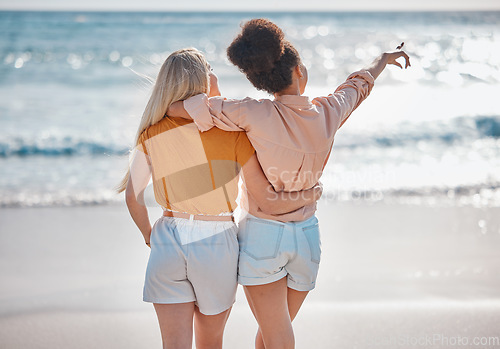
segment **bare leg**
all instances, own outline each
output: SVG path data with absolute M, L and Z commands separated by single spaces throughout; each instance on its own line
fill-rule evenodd
M 198 307 L 195 307 L 194 320 L 195 337 L 196 349 L 222 349 L 223 337 L 224 329 L 231 310 L 231 308 L 217 315 L 205 315 L 200 312 Z
M 290 315 L 289 316 L 287 297 L 287 279 L 285 277 L 277 281 L 269 284 L 256 286 L 245 286 L 244 289 L 251 309 L 259 325 L 259 330 L 261 334 L 266 348 L 271 349 L 289 349 L 294 348 L 294 338 Z
M 154 307 L 156 311 L 160 327 L 163 345 L 163 349 L 169 349 L 173 348 L 178 349 L 191 349 L 192 347 L 193 326 L 194 302 L 188 302 L 190 303 L 168 304 L 159 304 L 155 303 Z
M 288 309 L 291 321 L 293 321 L 296 316 L 308 293 L 308 291 L 298 291 L 287 287 L 287 295 Z M 261 332 L 259 327 L 256 337 L 255 342 L 255 349 L 266 349 L 263 341 Z

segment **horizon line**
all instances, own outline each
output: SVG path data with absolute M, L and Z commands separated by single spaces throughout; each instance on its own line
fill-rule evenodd
M 77 9 L 78 8 L 72 9 L 68 8 L 62 9 L 38 8 L 0 8 L 0 12 L 79 12 L 104 13 L 108 12 L 125 13 L 150 13 L 154 12 L 165 13 L 247 13 L 263 12 L 272 13 L 356 13 L 372 13 L 377 12 L 382 13 L 425 12 L 500 12 L 500 6 L 493 8 L 465 9 L 461 8 L 455 9 L 432 9 L 430 8 L 424 9 L 341 9 L 311 10 L 307 9 L 291 9 L 284 11 L 276 9 L 241 9 L 237 10 L 215 9 L 201 9 L 197 11 L 186 9 L 83 9 L 85 8 Z

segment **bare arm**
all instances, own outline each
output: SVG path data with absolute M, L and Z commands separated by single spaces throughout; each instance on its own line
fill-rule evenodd
M 184 107 L 183 102 L 184 101 L 178 101 L 173 103 L 169 106 L 169 107 L 167 111 L 167 115 L 171 117 L 179 117 L 191 120 L 192 118 L 189 114 Z
M 243 99 L 227 99 L 219 96 L 209 97 L 205 94 L 200 94 L 190 97 L 181 103 L 177 102 L 173 103 L 167 110 L 167 115 L 173 117 L 180 117 L 188 119 L 193 119 L 199 130 L 203 132 L 215 127 L 227 131 L 248 131 L 250 127 L 247 116 L 252 114 L 252 123 L 258 123 L 260 118 L 268 114 L 274 107 L 271 101 L 267 99 L 257 100 L 248 97 Z
M 372 64 L 366 69 L 373 77 L 375 80 L 378 77 L 388 64 L 398 66 L 402 68 L 401 64 L 395 60 L 403 56 L 405 60 L 405 69 L 411 66 L 409 56 L 403 51 L 396 51 L 394 52 L 388 52 L 384 53 L 374 60 Z
M 130 174 L 125 193 L 126 202 L 130 215 L 141 232 L 146 243 L 149 247 L 151 231 L 151 226 L 147 209 L 144 200 L 144 191 L 151 177 L 151 170 L 147 160 L 147 156 L 142 152 L 136 149 L 130 168 Z
M 282 214 L 294 211 L 309 204 L 313 203 L 321 198 L 322 188 L 318 185 L 310 189 L 297 192 L 276 192 L 265 176 L 255 154 L 243 165 L 243 175 L 246 188 L 261 210 L 271 214 Z
M 133 187 L 132 181 L 129 180 L 125 193 L 126 197 L 126 203 L 130 214 L 132 218 L 144 237 L 145 243 L 149 246 L 152 227 L 151 226 L 147 209 L 144 203 L 144 191 L 141 191 L 136 197 Z
M 408 55 L 402 51 L 397 52 L 385 53 L 379 56 L 368 68 L 355 72 L 348 77 L 346 81 L 337 88 L 334 93 L 326 97 L 321 97 L 314 99 L 315 103 L 323 105 L 327 109 L 332 109 L 335 111 L 330 114 L 332 125 L 338 129 L 345 123 L 351 114 L 368 96 L 373 87 L 374 81 L 381 73 L 388 64 L 396 65 L 402 68 L 401 64 L 395 60 L 403 56 L 406 62 L 404 68 L 410 67 L 410 61 Z
M 184 107 L 183 101 L 178 101 L 171 104 L 167 110 L 167 115 L 171 117 L 180 117 L 190 120 L 193 118 L 189 114 Z M 218 79 L 216 75 L 211 73 L 210 76 L 210 88 L 209 92 L 208 97 L 221 96 L 218 84 Z

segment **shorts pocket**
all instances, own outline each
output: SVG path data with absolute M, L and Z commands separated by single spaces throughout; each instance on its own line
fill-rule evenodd
M 263 260 L 275 258 L 278 254 L 283 232 L 283 225 L 258 219 L 251 218 L 247 218 L 242 236 L 241 237 L 241 250 L 251 257 L 256 260 Z
M 303 228 L 303 232 L 308 242 L 310 250 L 311 257 L 311 261 L 318 264 L 320 263 L 321 255 L 321 246 L 319 228 L 319 224 L 317 223 L 313 225 Z

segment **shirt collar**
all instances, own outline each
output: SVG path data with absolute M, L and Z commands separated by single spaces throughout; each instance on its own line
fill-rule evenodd
M 309 97 L 308 96 L 296 95 L 280 95 L 275 98 L 275 101 L 277 101 L 285 105 L 302 106 L 307 106 L 311 105 L 311 101 Z

